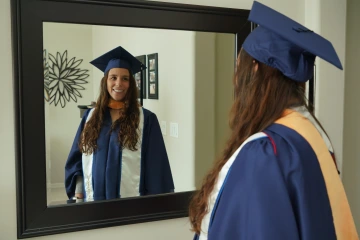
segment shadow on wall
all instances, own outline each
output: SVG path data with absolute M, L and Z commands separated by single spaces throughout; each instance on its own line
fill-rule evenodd
M 233 92 L 232 81 L 235 63 L 235 34 L 203 33 L 196 33 L 195 38 L 195 62 L 196 66 L 195 77 L 195 150 L 195 180 L 196 188 L 199 189 L 204 177 L 220 154 L 230 133 L 230 129 L 228 125 L 228 118 L 233 99 Z

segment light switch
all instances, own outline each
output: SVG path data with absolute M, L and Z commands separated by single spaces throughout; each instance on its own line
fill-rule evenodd
M 170 126 L 170 136 L 177 138 L 178 138 L 178 123 L 172 123 L 171 121 Z
M 166 121 L 161 121 L 161 131 L 163 135 L 166 135 L 167 128 Z

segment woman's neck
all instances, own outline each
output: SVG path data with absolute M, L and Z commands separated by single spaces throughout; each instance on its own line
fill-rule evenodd
M 123 101 L 116 101 L 112 99 L 110 99 L 108 105 L 109 108 L 112 109 L 119 110 L 124 108 L 125 104 Z
M 120 118 L 123 112 L 123 110 L 125 107 L 125 103 L 121 101 L 116 101 L 110 98 L 108 106 L 109 108 L 112 121 L 112 123 L 113 123 Z

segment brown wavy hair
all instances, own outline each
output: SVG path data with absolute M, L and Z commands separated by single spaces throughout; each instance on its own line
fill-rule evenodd
M 119 110 L 121 114 L 120 118 L 113 123 L 111 129 L 112 131 L 120 125 L 120 130 L 118 134 L 118 140 L 122 148 L 127 148 L 134 151 L 138 149 L 136 146 L 138 142 L 139 136 L 138 128 L 139 124 L 139 116 L 140 114 L 138 100 L 137 102 L 138 94 L 135 79 L 129 70 L 130 79 L 129 86 L 125 99 L 125 105 L 123 109 Z M 97 149 L 97 141 L 104 119 L 106 111 L 108 111 L 108 105 L 111 97 L 107 89 L 107 84 L 108 72 L 102 79 L 100 85 L 100 94 L 97 100 L 95 108 L 91 118 L 86 124 L 83 130 L 81 139 L 79 143 L 79 148 L 83 153 L 90 154 Z
M 216 162 L 203 181 L 202 187 L 195 194 L 190 202 L 189 211 L 189 215 L 192 231 L 200 235 L 201 230 L 201 223 L 203 218 L 208 211 L 208 200 L 210 195 L 217 180 L 218 175 L 221 169 L 227 161 L 241 144 L 250 136 L 255 133 L 262 131 L 273 123 L 282 116 L 283 112 L 288 108 L 298 106 L 304 106 L 308 107 L 305 95 L 305 83 L 300 83 L 292 80 L 283 75 L 280 71 L 257 61 L 242 49 L 239 54 L 237 61 L 235 74 L 233 82 L 235 90 L 235 99 L 230 114 L 230 120 L 229 122 L 232 133 L 221 156 Z M 255 72 L 254 67 L 257 62 L 259 68 Z

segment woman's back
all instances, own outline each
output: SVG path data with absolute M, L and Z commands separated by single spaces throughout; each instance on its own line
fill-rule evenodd
M 189 214 L 193 230 L 201 240 L 224 239 L 258 240 L 263 239 L 303 239 L 307 240 L 330 239 L 350 240 L 358 238 L 348 202 L 332 155 L 333 151 L 331 144 L 315 117 L 295 111 L 299 106 L 308 108 L 305 92 L 306 82 L 314 76 L 314 65 L 317 55 L 342 70 L 341 63 L 334 49 L 329 41 L 284 15 L 260 3 L 254 1 L 248 20 L 258 25 L 245 40 L 237 60 L 234 82 L 235 97 L 231 112 L 230 125 L 232 132 L 221 157 L 217 161 L 206 177 L 200 190 L 191 201 Z
M 295 111 L 289 110 L 280 119 L 263 131 L 267 137 L 254 140 L 243 146 L 242 150 L 237 154 L 229 172 L 223 168 L 220 173 L 224 171 L 227 175 L 225 183 L 210 210 L 204 219 L 209 218 L 209 229 L 202 229 L 206 232 L 201 234 L 200 239 L 315 239 L 358 239 L 357 233 L 343 187 L 335 165 L 325 142 L 314 125 L 301 114 Z

